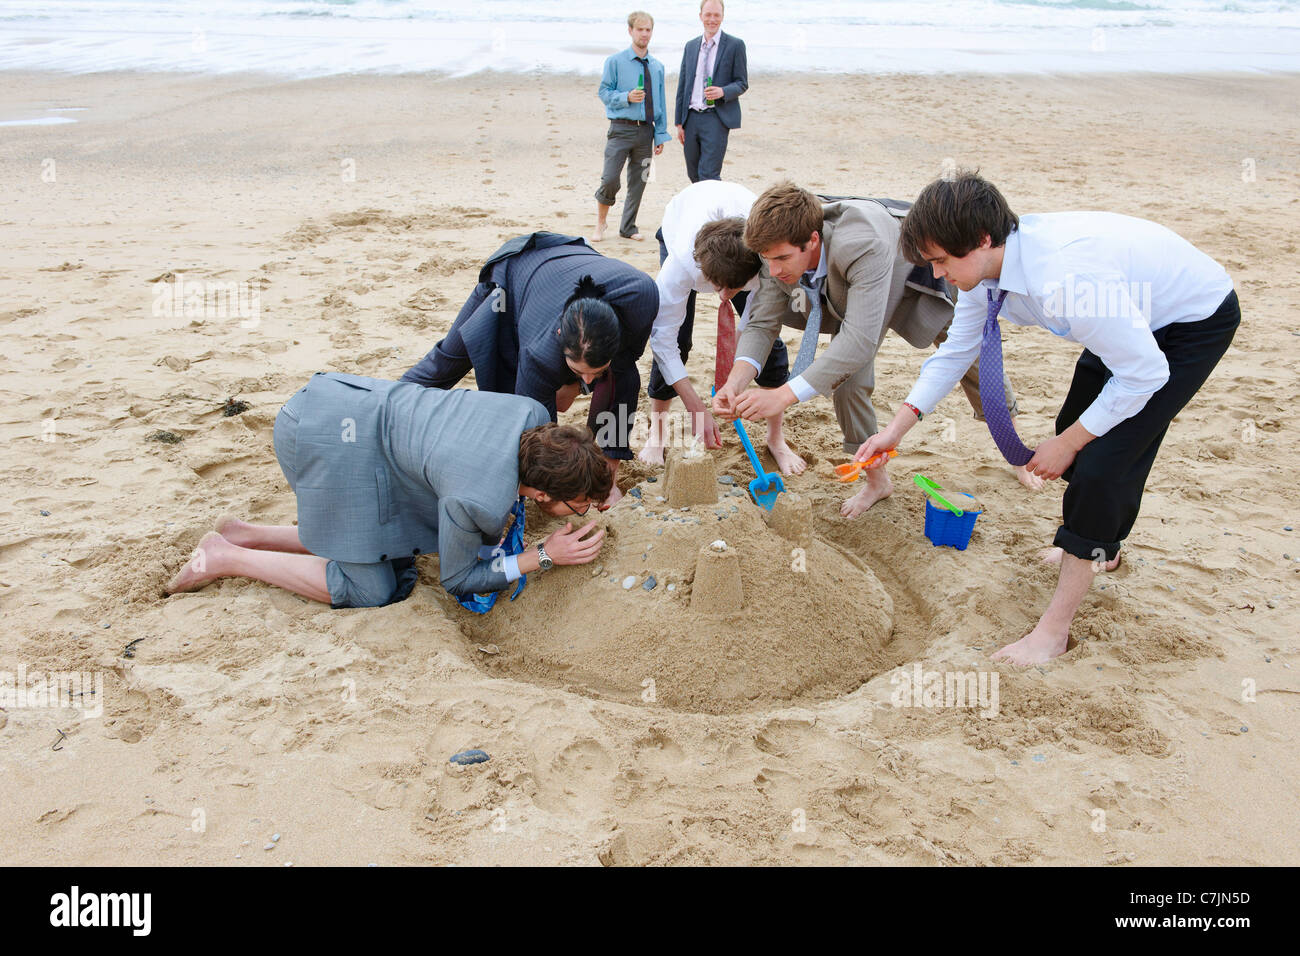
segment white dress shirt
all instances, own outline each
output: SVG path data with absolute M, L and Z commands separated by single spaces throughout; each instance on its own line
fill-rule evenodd
M 696 69 L 689 108 L 695 110 L 703 110 L 713 108 L 708 105 L 703 93 L 706 86 L 705 79 L 712 77 L 716 61 L 717 51 L 721 30 L 711 38 L 702 38 Z
M 1146 220 L 1103 212 L 1070 212 L 1021 216 L 1019 229 L 1007 237 L 1000 277 L 960 293 L 948 339 L 925 363 L 906 401 L 928 414 L 953 387 L 979 355 L 990 289 L 1008 291 L 998 318 L 1019 325 L 1038 325 L 1093 352 L 1113 375 L 1077 421 L 1092 435 L 1100 436 L 1139 411 L 1169 379 L 1168 362 L 1151 333 L 1173 323 L 1198 321 L 1211 316 L 1234 287 L 1224 268 L 1171 230 Z
M 650 346 L 666 384 L 671 385 L 688 376 L 678 347 L 677 338 L 685 318 L 686 305 L 690 292 L 716 292 L 714 286 L 706 280 L 694 258 L 694 246 L 697 233 L 708 222 L 731 217 L 746 217 L 757 197 L 749 190 L 736 184 L 707 179 L 691 185 L 674 196 L 666 206 L 661 229 L 668 253 L 656 280 L 659 293 L 659 308 L 650 333 Z M 758 288 L 757 274 L 742 290 L 752 292 Z M 738 321 L 738 332 L 748 319 L 749 302 Z

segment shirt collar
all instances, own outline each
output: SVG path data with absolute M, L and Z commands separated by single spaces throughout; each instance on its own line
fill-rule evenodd
M 994 288 L 1023 295 L 1027 294 L 1027 285 L 1024 269 L 1019 230 L 1014 230 L 1006 237 L 1000 274 Z
M 629 46 L 625 52 L 627 56 L 632 62 L 636 62 L 638 59 L 638 55 L 633 47 Z M 652 61 L 652 57 L 647 50 L 647 51 L 644 57 L 648 63 Z
M 827 261 L 826 244 L 824 239 L 821 244 L 819 262 L 815 270 L 806 271 L 801 278 L 809 279 L 812 283 L 825 278 L 827 274 Z

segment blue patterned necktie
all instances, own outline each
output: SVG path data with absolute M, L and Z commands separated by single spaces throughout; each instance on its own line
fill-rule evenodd
M 1021 442 L 1012 423 L 1003 385 L 1003 359 L 998 315 L 1008 291 L 1002 289 L 995 301 L 992 289 L 988 289 L 988 308 L 979 357 L 979 390 L 986 423 L 999 450 L 1008 462 L 1016 466 L 1024 466 L 1035 454 Z
M 479 555 L 481 559 L 493 560 L 499 557 L 522 554 L 524 547 L 523 537 L 525 527 L 524 498 L 519 497 L 511 510 L 512 520 L 501 542 L 495 547 L 482 546 Z M 495 604 L 500 592 L 489 592 L 485 594 L 477 594 L 457 599 L 462 606 L 476 613 L 484 614 L 491 610 Z M 520 594 L 526 585 L 526 575 L 521 575 L 517 586 L 511 597 L 512 602 Z
M 794 363 L 790 371 L 789 379 L 799 377 L 812 363 L 815 357 L 822 316 L 821 290 L 824 277 L 809 282 L 801 276 L 800 287 L 808 304 L 807 312 L 808 316 L 804 332 Z

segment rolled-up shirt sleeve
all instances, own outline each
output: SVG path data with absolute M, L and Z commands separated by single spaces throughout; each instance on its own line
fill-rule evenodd
M 1168 362 L 1150 330 L 1149 320 L 1129 294 L 1129 282 L 1121 276 L 1076 276 L 1073 283 L 1076 290 L 1088 282 L 1096 290 L 1095 309 L 1073 308 L 1077 314 L 1068 315 L 1071 338 L 1095 354 L 1112 373 L 1097 397 L 1079 417 L 1078 423 L 1091 434 L 1099 437 L 1139 411 L 1169 380 Z
M 983 286 L 977 286 L 969 293 L 961 293 L 945 340 L 936 352 L 926 360 L 905 402 L 914 406 L 924 414 L 929 414 L 962 378 L 973 363 L 978 359 L 987 310 L 980 300 L 986 294 Z
M 650 346 L 666 384 L 672 385 L 688 375 L 681 357 L 678 342 L 678 336 L 685 318 L 686 304 L 694 285 L 692 273 L 679 258 L 670 254 L 662 267 L 656 280 L 659 298 L 659 306 L 650 334 Z

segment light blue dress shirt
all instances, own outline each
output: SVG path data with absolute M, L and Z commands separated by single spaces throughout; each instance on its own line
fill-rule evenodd
M 629 103 L 628 93 L 636 89 L 643 72 L 642 64 L 636 60 L 634 50 L 629 47 L 606 59 L 598 94 L 605 106 L 607 118 L 640 121 L 646 120 L 644 99 L 641 103 Z M 647 53 L 653 103 L 655 114 L 653 118 L 654 130 L 654 141 L 656 145 L 666 142 L 671 138 L 667 131 L 665 81 L 665 68 L 661 62 Z

